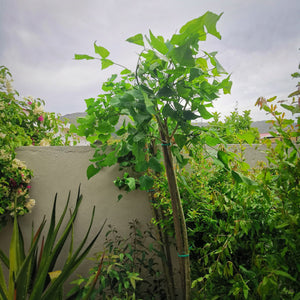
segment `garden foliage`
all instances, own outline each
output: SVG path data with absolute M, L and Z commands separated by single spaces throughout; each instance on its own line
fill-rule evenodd
M 0 66 L 0 229 L 6 222 L 8 216 L 13 214 L 22 215 L 30 212 L 35 203 L 35 201 L 29 197 L 30 182 L 32 173 L 25 164 L 16 158 L 15 149 L 20 146 L 26 146 L 35 145 L 39 146 L 60 145 L 65 145 L 69 143 L 67 134 L 62 140 L 61 132 L 65 124 L 53 113 L 44 112 L 44 102 L 40 99 L 36 99 L 29 97 L 22 99 L 19 96 L 18 92 L 13 89 L 12 82 L 12 77 L 7 68 Z M 17 205 L 15 210 L 14 208 L 15 203 Z
M 220 39 L 220 33 L 216 30 L 216 25 L 221 16 L 209 12 L 187 23 L 167 41 L 161 36 L 155 36 L 149 29 L 149 35 L 144 37 L 141 33 L 127 39 L 128 42 L 138 45 L 141 49 L 135 71 L 133 72 L 124 67 L 119 76 L 114 75 L 101 86 L 104 93 L 99 95 L 97 99 L 92 98 L 86 100 L 87 108 L 87 117 L 78 119 L 79 124 L 78 129 L 72 127 L 76 133 L 85 137 L 91 142 L 100 141 L 100 146 L 94 145 L 95 153 L 87 172 L 89 179 L 104 167 L 113 165 L 119 162 L 131 164 L 138 178 L 128 177 L 124 180 L 144 190 L 150 190 L 153 184 L 151 172 L 161 172 L 166 171 L 172 203 L 172 207 L 177 249 L 181 256 L 179 258 L 182 291 L 186 299 L 190 299 L 190 275 L 187 234 L 184 217 L 173 164 L 174 157 L 182 168 L 188 161 L 183 155 L 182 151 L 185 146 L 199 143 L 200 138 L 210 143 L 216 143 L 220 142 L 216 134 L 206 132 L 206 130 L 192 124 L 192 120 L 199 118 L 208 119 L 212 117 L 208 110 L 220 92 L 229 93 L 231 88 L 230 78 L 219 62 L 216 57 L 217 52 L 207 52 L 199 49 L 199 44 L 206 40 L 208 34 Z M 121 66 L 108 58 L 110 53 L 107 49 L 94 43 L 94 49 L 99 58 L 83 54 L 76 54 L 74 59 L 100 59 L 102 70 L 114 64 Z M 112 133 L 116 134 L 120 141 L 108 146 L 108 141 L 112 138 Z M 116 126 L 121 116 L 125 116 L 121 128 L 116 131 Z
M 109 225 L 109 229 L 106 234 L 105 247 L 103 252 L 99 252 L 93 259 L 97 262 L 91 270 L 88 278 L 81 277 L 71 283 L 77 285 L 70 291 L 69 295 L 72 295 L 72 299 L 83 299 L 89 292 L 92 285 L 94 284 L 93 290 L 88 299 L 111 299 L 115 300 L 132 299 L 166 299 L 163 275 L 160 273 L 158 264 L 159 258 L 162 254 L 157 248 L 157 242 L 152 233 L 153 229 L 150 228 L 143 233 L 140 229 L 140 224 L 136 219 L 129 223 L 130 233 L 128 237 L 123 238 L 113 226 Z
M 257 105 L 275 118 L 271 122 L 276 131 L 272 133 L 275 139 L 273 143 L 269 140 L 265 141 L 268 164 L 260 162 L 258 167 L 251 170 L 242 169 L 241 165 L 229 160 L 228 165 L 234 172 L 238 171 L 250 180 L 243 182 L 235 179 L 225 166 L 214 164 L 210 156 L 204 149 L 199 147 L 189 169 L 178 173 L 180 191 L 187 223 L 192 271 L 193 299 L 299 299 L 300 295 L 300 251 L 300 191 L 299 182 L 300 178 L 299 127 L 299 117 L 290 119 L 285 118 L 285 112 L 278 109 L 279 105 L 293 113 L 299 113 L 299 103 L 294 99 L 288 102 L 279 101 L 278 106 L 274 104 L 275 98 L 267 99 L 259 98 Z M 171 207 L 165 177 L 161 176 L 156 180 L 154 196 L 156 200 L 155 207 L 163 210 L 165 219 L 155 223 L 172 236 L 173 234 Z M 291 95 L 297 95 L 297 91 Z

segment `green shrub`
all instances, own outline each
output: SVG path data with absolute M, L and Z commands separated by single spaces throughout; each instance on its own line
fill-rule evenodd
M 91 270 L 88 278 L 81 277 L 72 283 L 76 285 L 72 290 L 69 295 L 73 295 L 71 299 L 83 299 L 87 294 L 94 283 L 93 291 L 90 295 L 90 299 L 149 299 L 166 299 L 164 288 L 164 281 L 157 265 L 158 257 L 162 255 L 157 249 L 156 240 L 150 229 L 142 233 L 139 228 L 139 224 L 137 219 L 129 223 L 130 229 L 130 235 L 126 238 L 122 237 L 114 227 L 110 225 L 109 230 L 106 234 L 105 250 L 97 254 L 93 259 L 97 262 Z M 152 240 L 151 244 L 146 244 L 146 238 Z
M 35 201 L 29 197 L 30 186 L 30 182 L 32 175 L 32 171 L 28 169 L 24 162 L 16 159 L 15 149 L 20 146 L 29 146 L 35 145 L 39 146 L 62 145 L 69 145 L 68 134 L 63 138 L 60 134 L 64 127 L 64 123 L 53 113 L 44 112 L 44 102 L 40 99 L 35 99 L 32 97 L 20 98 L 18 92 L 13 89 L 12 82 L 12 78 L 7 68 L 0 66 L 0 229 L 5 225 L 9 216 L 14 214 L 23 215 L 31 211 Z M 17 210 L 14 210 L 15 202 Z

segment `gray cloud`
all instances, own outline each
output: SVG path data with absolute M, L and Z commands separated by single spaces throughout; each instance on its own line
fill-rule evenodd
M 278 0 L 253 1 L 227 0 L 171 0 L 159 1 L 133 0 L 129 1 L 117 0 L 103 1 L 89 0 L 49 1 L 29 0 L 25 2 L 20 0 L 0 1 L 0 64 L 8 67 L 14 76 L 16 89 L 23 95 L 31 95 L 45 99 L 47 110 L 58 112 L 62 114 L 85 110 L 84 99 L 95 96 L 100 92 L 101 83 L 117 69 L 101 71 L 96 61 L 73 61 L 74 53 L 93 54 L 93 43 L 96 39 L 100 44 L 110 50 L 112 59 L 133 68 L 137 58 L 138 47 L 125 42 L 126 38 L 140 32 L 146 34 L 149 28 L 155 33 L 169 37 L 186 22 L 203 14 L 208 10 L 218 13 L 225 12 L 217 25 L 223 40 L 210 38 L 202 45 L 205 50 L 218 51 L 218 58 L 228 72 L 232 74 L 233 86 L 231 95 L 222 96 L 215 104 L 216 110 L 226 115 L 233 111 L 237 100 L 240 111 L 251 109 L 253 118 L 262 120 L 265 116 L 254 107 L 255 100 L 262 95 L 268 97 L 275 95 L 284 97 L 295 88 L 296 82 L 290 79 L 290 74 L 295 71 L 299 62 L 299 51 L 300 43 L 299 24 L 300 6 L 297 0 L 282 1 Z

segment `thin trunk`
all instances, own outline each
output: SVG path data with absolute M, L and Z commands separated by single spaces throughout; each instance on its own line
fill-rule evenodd
M 171 253 L 170 249 L 170 245 L 167 233 L 160 226 L 156 226 L 161 252 L 163 253 L 164 257 L 161 258 L 163 269 L 166 280 L 167 289 L 166 290 L 167 296 L 167 300 L 175 300 L 175 291 L 174 274 L 173 270 Z M 152 214 L 156 221 L 158 221 L 164 218 L 164 215 L 162 211 L 161 207 L 156 208 L 151 204 L 152 210 Z M 157 148 L 155 144 L 155 140 L 153 140 L 150 145 L 151 151 L 155 157 L 157 153 Z M 149 191 L 149 197 L 151 202 L 153 203 L 155 202 L 154 193 Z M 149 161 L 149 156 L 147 155 L 145 160 Z M 148 172 L 155 173 L 149 169 Z M 148 145 L 145 146 L 148 148 Z
M 161 251 L 164 255 L 164 258 L 161 259 L 164 273 L 165 275 L 167 287 L 167 300 L 174 300 L 175 298 L 175 290 L 174 277 L 172 261 L 171 253 L 170 249 L 170 245 L 167 233 L 163 231 L 163 230 L 160 226 L 156 226 L 156 227 L 158 234 L 158 238 L 160 242 L 160 247 Z M 158 221 L 164 218 L 163 212 L 162 212 L 160 208 L 154 208 L 152 205 L 152 212 L 154 217 L 156 221 Z M 155 200 L 152 193 L 149 197 L 153 203 Z
M 182 289 L 185 300 L 190 300 L 191 283 L 190 274 L 190 269 L 189 250 L 187 232 L 184 214 L 178 188 L 176 176 L 173 162 L 173 158 L 170 147 L 170 143 L 169 136 L 165 136 L 166 129 L 162 130 L 161 128 L 160 132 L 161 138 L 165 144 L 162 145 L 162 149 L 164 158 L 164 163 L 166 170 L 168 184 L 171 200 L 173 215 L 175 234 L 179 263 Z

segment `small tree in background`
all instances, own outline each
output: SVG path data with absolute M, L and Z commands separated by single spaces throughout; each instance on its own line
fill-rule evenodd
M 182 151 L 193 154 L 189 149 L 190 145 L 204 143 L 216 145 L 221 142 L 216 133 L 210 133 L 205 129 L 194 125 L 190 122 L 201 117 L 206 120 L 212 117 L 207 108 L 213 106 L 212 101 L 217 99 L 219 92 L 229 93 L 232 85 L 229 76 L 221 77 L 227 74 L 216 58 L 217 52 L 208 53 L 199 49 L 199 42 L 205 41 L 208 33 L 221 39 L 215 25 L 221 16 L 208 12 L 202 16 L 187 23 L 175 34 L 168 40 L 149 31 L 149 37 L 138 34 L 126 40 L 143 48 L 138 57 L 138 62 L 134 72 L 124 68 L 119 79 L 114 74 L 102 87 L 104 94 L 99 95 L 97 99 L 87 99 L 87 117 L 78 119 L 80 124 L 77 130 L 73 125 L 72 130 L 87 138 L 92 143 L 97 140 L 101 142 L 100 146 L 93 145 L 95 152 L 92 162 L 87 171 L 88 179 L 105 167 L 118 163 L 122 166 L 130 166 L 141 175 L 136 178 L 131 177 L 126 174 L 125 182 L 128 190 L 133 190 L 138 186 L 143 190 L 150 191 L 153 185 L 152 172 L 166 172 L 172 206 L 176 243 L 180 268 L 181 283 L 184 299 L 190 299 L 190 279 L 189 248 L 186 225 L 177 183 L 174 158 L 177 162 L 179 167 L 183 167 L 188 161 L 183 155 Z M 95 43 L 94 48 L 100 59 L 89 55 L 76 54 L 74 59 L 99 59 L 103 70 L 113 64 L 121 66 L 108 59 L 109 51 Z M 116 131 L 115 127 L 121 116 L 126 116 L 120 129 Z M 116 134 L 119 140 L 108 147 L 112 133 Z
M 230 116 L 226 116 L 223 123 L 220 119 L 220 113 L 213 113 L 213 121 L 209 122 L 209 126 L 214 127 L 214 130 L 218 132 L 219 136 L 228 144 L 247 143 L 251 144 L 254 143 L 259 142 L 259 132 L 257 128 L 251 128 L 252 120 L 250 114 L 250 110 L 245 110 L 241 116 L 237 111 L 231 112 Z

